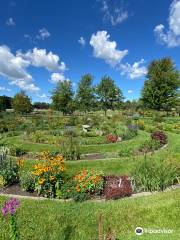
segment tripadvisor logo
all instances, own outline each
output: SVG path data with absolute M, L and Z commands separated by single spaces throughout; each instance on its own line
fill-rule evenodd
M 143 233 L 143 229 L 141 227 L 137 227 L 135 230 L 136 235 L 142 235 Z
M 140 227 L 137 227 L 135 230 L 136 235 L 151 234 L 172 234 L 173 232 L 173 230 L 171 229 L 156 229 L 144 228 L 144 229 Z

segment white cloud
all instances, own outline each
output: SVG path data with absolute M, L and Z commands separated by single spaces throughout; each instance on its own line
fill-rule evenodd
M 42 28 L 41 30 L 40 28 L 38 35 L 35 37 L 40 40 L 44 40 L 49 37 L 50 37 L 51 34 L 49 32 L 46 28 Z
M 141 65 L 145 63 L 144 59 L 142 59 L 138 62 L 136 62 L 132 65 L 128 64 L 130 63 L 122 64 L 121 64 L 119 68 L 121 72 L 121 75 L 126 75 L 131 79 L 140 78 L 144 76 L 146 73 L 147 75 L 147 68 L 144 66 Z
M 84 38 L 82 37 L 80 37 L 80 40 L 79 38 L 78 43 L 82 45 L 84 47 L 86 44 L 86 42 Z
M 45 67 L 47 70 L 52 71 L 58 71 L 56 70 L 64 71 L 66 70 L 66 66 L 64 62 L 60 62 L 60 59 L 58 55 L 54 54 L 50 51 L 51 52 L 47 52 L 46 49 L 41 49 L 35 48 L 32 50 L 30 50 L 27 52 L 26 53 L 18 52 L 18 56 L 20 56 L 22 57 L 31 63 L 31 65 L 35 66 L 36 67 Z
M 4 87 L 0 86 L 0 91 L 6 91 L 10 92 L 11 90 L 11 89 Z
M 173 0 L 172 4 L 170 6 L 170 12 L 168 21 L 169 27 L 167 31 L 165 31 L 165 28 L 163 24 L 160 24 L 155 27 L 154 30 L 155 35 L 159 43 L 164 44 L 165 44 L 169 47 L 175 47 L 180 46 L 180 0 Z
M 92 34 L 90 41 L 90 44 L 93 48 L 93 53 L 96 58 L 100 58 L 106 60 L 104 61 L 112 66 L 116 66 L 128 53 L 128 50 L 125 50 L 121 51 L 117 49 L 117 44 L 115 41 L 111 41 L 109 40 L 110 36 L 107 32 L 108 31 L 99 31 L 95 34 Z
M 2 45 L 4 46 L 0 46 L 0 75 L 8 79 L 10 85 L 15 85 L 19 87 L 21 89 L 27 91 L 33 92 L 37 92 L 41 89 L 33 83 L 33 77 L 28 73 L 27 68 L 31 66 L 38 67 L 43 67 L 47 69 L 48 71 L 52 71 L 57 70 L 57 72 L 51 74 L 51 82 L 55 83 L 59 81 L 69 80 L 64 78 L 64 71 L 66 70 L 66 66 L 64 62 L 60 62 L 59 56 L 51 52 L 47 52 L 46 49 L 39 49 L 35 48 L 26 52 L 27 53 L 22 53 L 21 51 L 17 51 L 16 54 L 13 54 L 10 49 L 6 46 Z
M 19 87 L 23 90 L 32 91 L 38 91 L 39 89 L 38 87 L 34 85 L 32 76 L 28 73 L 26 69 L 30 64 L 27 60 L 24 59 L 20 56 L 14 55 L 8 47 L 3 45 L 4 46 L 0 46 L 0 75 L 8 79 L 10 84 L 11 85 L 15 85 Z
M 121 23 L 127 19 L 128 17 L 128 11 L 124 10 L 123 1 L 116 1 L 118 0 L 111 2 L 113 1 L 107 0 L 101 0 L 102 4 L 102 8 L 101 9 L 104 14 L 103 20 L 104 19 L 106 21 L 110 21 L 113 26 L 117 26 L 116 25 Z
M 13 18 L 10 17 L 6 22 L 6 25 L 11 26 L 15 26 L 15 20 L 14 22 Z
M 133 90 L 128 90 L 128 92 L 127 90 L 128 94 L 132 94 L 133 92 Z
M 49 80 L 50 82 L 55 84 L 59 82 L 62 82 L 66 80 L 65 77 L 62 73 L 52 73 L 51 75 L 51 79 Z

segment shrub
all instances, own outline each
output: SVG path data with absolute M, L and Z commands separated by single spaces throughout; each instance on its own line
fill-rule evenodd
M 23 190 L 30 192 L 33 192 L 35 189 L 35 180 L 31 172 L 27 172 L 23 171 L 22 173 L 21 171 L 20 178 L 20 184 Z
M 151 134 L 152 141 L 153 140 L 159 141 L 160 145 L 162 146 L 166 144 L 167 142 L 167 136 L 164 132 L 158 131 L 154 132 Z
M 145 128 L 145 124 L 143 120 L 138 120 L 137 123 L 137 125 L 140 130 L 144 130 Z
M 78 192 L 76 189 L 76 183 L 74 179 L 72 179 L 63 184 L 60 190 L 59 195 L 58 197 L 64 199 L 75 199 L 73 200 L 81 202 L 83 201 L 87 199 L 88 199 L 89 195 L 85 192 Z
M 80 144 L 77 138 L 75 138 L 71 136 L 71 137 L 68 138 L 62 142 L 60 151 L 61 151 L 62 154 L 66 161 L 67 160 L 79 160 L 81 156 L 80 145 Z
M 129 177 L 127 176 L 106 176 L 105 178 L 104 176 L 105 182 L 103 193 L 103 195 L 104 195 L 106 199 L 116 199 L 132 195 L 132 190 L 131 181 Z
M 178 171 L 176 167 L 171 163 L 167 162 L 167 160 L 162 159 L 158 159 L 148 158 L 147 160 L 146 156 L 142 161 L 137 163 L 134 170 L 132 174 L 134 178 L 135 183 L 135 187 L 137 191 L 151 191 L 162 190 L 162 191 L 167 187 L 173 184 L 176 179 L 177 179 L 178 175 Z
M 75 185 L 76 192 L 79 194 L 83 194 L 84 197 L 87 193 L 87 196 L 94 195 L 100 195 L 103 189 L 104 181 L 102 172 L 100 172 L 92 170 L 88 170 L 84 169 L 74 177 Z
M 127 127 L 127 131 L 123 134 L 122 138 L 125 140 L 128 140 L 136 136 L 137 136 L 138 132 L 138 129 L 136 125 L 128 125 Z
M 152 152 L 159 149 L 160 147 L 160 142 L 156 140 L 150 139 L 152 140 L 148 140 L 143 143 L 142 144 L 139 148 L 139 151 L 142 152 L 146 153 L 147 152 L 151 152 L 152 150 Z
M 38 130 L 39 131 L 36 131 L 31 134 L 30 135 L 31 141 L 35 142 L 36 143 L 45 143 L 47 140 L 47 138 L 42 131 Z
M 37 190 L 38 194 L 40 194 L 46 197 L 56 197 L 56 194 L 60 189 L 62 182 L 63 177 L 63 173 L 65 169 L 64 164 L 64 159 L 62 155 L 59 155 L 53 156 L 48 152 L 43 152 L 41 156 L 41 159 L 42 163 L 37 164 L 33 166 L 34 170 L 34 171 L 30 172 L 35 176 L 35 190 Z
M 8 127 L 6 123 L 4 122 L 6 121 L 0 121 L 0 133 L 8 132 Z
M 110 143 L 116 143 L 118 139 L 118 136 L 112 134 L 108 134 L 106 137 L 107 141 Z
M 27 153 L 27 150 L 22 147 L 21 145 L 12 145 L 10 148 L 9 154 L 12 156 L 19 157 Z
M 1 179 L 3 183 L 4 186 L 12 185 L 14 183 L 18 182 L 19 178 L 19 167 L 15 160 L 7 156 L 8 152 L 9 154 L 9 149 L 5 147 L 1 147 L 0 152 L 0 175 L 2 179 Z

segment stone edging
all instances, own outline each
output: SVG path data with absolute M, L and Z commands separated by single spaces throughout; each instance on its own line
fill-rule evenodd
M 48 201 L 48 200 L 60 202 L 71 202 L 75 200 L 71 199 L 60 199 L 50 198 L 40 197 L 26 196 L 22 195 L 10 194 L 0 193 L 0 197 L 1 196 L 12 198 L 24 199 L 33 200 Z M 138 198 L 140 197 L 156 195 L 157 194 L 161 192 L 159 191 L 156 191 L 152 192 L 145 192 L 135 193 L 130 196 L 131 197 L 126 197 L 118 199 L 119 200 L 125 200 L 134 198 Z M 164 192 L 172 191 L 176 189 L 180 189 L 180 184 L 176 184 L 178 185 L 174 185 L 170 188 L 167 188 Z M 108 201 L 110 200 L 100 199 L 91 199 L 93 200 L 88 200 L 85 202 L 103 202 Z

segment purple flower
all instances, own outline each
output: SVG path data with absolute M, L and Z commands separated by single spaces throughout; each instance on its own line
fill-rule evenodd
M 20 203 L 18 199 L 14 198 L 7 200 L 4 205 L 2 209 L 2 215 L 5 216 L 9 213 L 11 215 L 15 214 L 17 208 L 19 207 Z

